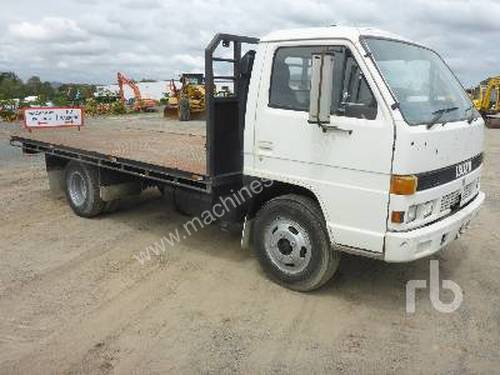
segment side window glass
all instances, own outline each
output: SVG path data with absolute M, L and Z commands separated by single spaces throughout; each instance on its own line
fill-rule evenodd
M 279 48 L 275 54 L 273 65 L 271 83 L 269 106 L 304 111 L 309 111 L 309 99 L 311 79 L 312 54 L 315 50 L 314 47 L 286 47 Z
M 343 51 L 336 54 L 336 66 L 334 74 L 334 80 L 340 84 L 334 89 L 336 91 L 333 96 L 332 113 L 338 116 L 361 118 L 372 120 L 376 118 L 377 112 L 377 102 L 359 66 L 354 58 L 348 50 L 344 49 Z
M 308 111 L 311 80 L 312 54 L 327 50 L 334 53 L 335 58 L 334 67 L 334 75 L 332 113 L 338 116 L 361 118 L 372 120 L 376 118 L 377 112 L 377 103 L 358 64 L 346 47 L 281 47 L 275 53 L 273 63 L 269 101 L 269 106 L 279 108 L 303 111 Z

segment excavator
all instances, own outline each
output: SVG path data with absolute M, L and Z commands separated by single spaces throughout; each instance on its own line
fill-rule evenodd
M 117 75 L 117 79 L 119 87 L 119 97 L 123 104 L 126 105 L 126 100 L 124 92 L 124 85 L 129 86 L 132 90 L 134 94 L 134 102 L 133 107 L 134 111 L 141 112 L 149 112 L 153 111 L 157 104 L 157 103 L 154 99 L 142 98 L 140 90 L 137 84 L 132 80 L 128 78 L 122 73 L 118 72 Z
M 472 99 L 475 107 L 481 113 L 485 120 L 486 124 L 496 127 L 500 124 L 500 76 L 490 78 L 483 84 L 478 87 L 471 92 Z
M 203 117 L 206 111 L 205 100 L 205 87 L 203 74 L 186 73 L 182 75 L 180 80 L 182 85 L 179 90 L 176 86 L 174 80 L 170 80 L 169 89 L 170 93 L 167 104 L 164 111 L 164 117 L 170 117 L 175 116 L 181 121 L 188 121 L 195 118 L 199 119 Z

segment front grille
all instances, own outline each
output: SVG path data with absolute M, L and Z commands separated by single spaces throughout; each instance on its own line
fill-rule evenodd
M 440 211 L 442 212 L 454 207 L 460 203 L 461 197 L 460 190 L 458 190 L 447 194 L 442 197 L 441 202 Z
M 418 185 L 417 190 L 420 191 L 436 187 L 455 180 L 459 178 L 456 173 L 456 167 L 461 164 L 465 162 L 470 161 L 472 165 L 472 169 L 468 172 L 470 173 L 474 171 L 481 166 L 483 159 L 483 153 L 477 155 L 471 159 L 464 160 L 459 163 L 436 170 L 419 174 L 417 174 L 418 180 Z

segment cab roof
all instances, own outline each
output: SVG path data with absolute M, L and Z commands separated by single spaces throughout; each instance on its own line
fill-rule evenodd
M 261 38 L 260 42 L 268 43 L 269 42 L 301 40 L 326 39 L 346 39 L 356 41 L 362 36 L 368 36 L 388 38 L 410 42 L 412 42 L 398 35 L 374 28 L 347 27 L 341 26 L 332 26 L 330 27 L 324 27 L 306 28 L 282 30 L 272 32 Z

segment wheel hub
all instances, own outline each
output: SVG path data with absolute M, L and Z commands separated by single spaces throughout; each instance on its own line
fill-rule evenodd
M 286 256 L 291 254 L 292 250 L 293 252 L 293 248 L 291 245 L 289 240 L 285 238 L 282 238 L 278 240 L 278 244 L 277 245 L 278 249 L 281 253 L 281 254 Z
M 71 174 L 68 185 L 69 189 L 70 197 L 73 203 L 77 206 L 83 205 L 87 197 L 87 186 L 84 177 L 80 172 L 76 171 Z
M 311 259 L 311 253 L 312 247 L 308 232 L 299 223 L 287 218 L 277 218 L 267 227 L 265 235 L 265 247 L 271 261 L 282 271 L 286 273 L 293 274 L 302 272 L 307 266 Z

